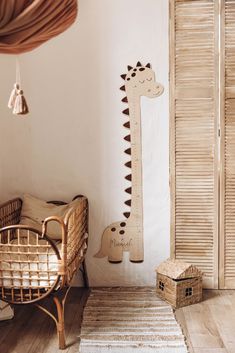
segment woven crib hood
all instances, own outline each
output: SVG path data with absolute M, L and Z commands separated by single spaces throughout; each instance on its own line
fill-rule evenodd
M 39 46 L 48 40 L 64 31 L 75 21 L 77 13 L 77 0 L 0 0 L 0 53 L 11 54 L 18 54 L 30 51 Z

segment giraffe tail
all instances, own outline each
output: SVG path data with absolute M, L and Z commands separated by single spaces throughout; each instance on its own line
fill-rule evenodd
M 107 256 L 107 254 L 103 252 L 102 246 L 99 251 L 93 256 L 96 258 L 103 258 Z
M 109 242 L 109 234 L 104 231 L 103 236 L 102 234 L 101 246 L 100 250 L 93 256 L 97 258 L 102 258 L 108 256 Z

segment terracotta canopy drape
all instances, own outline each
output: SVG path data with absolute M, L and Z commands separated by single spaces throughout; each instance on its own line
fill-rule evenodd
M 75 21 L 77 13 L 77 0 L 0 0 L 0 53 L 13 54 L 18 54 L 30 51 L 39 46 L 48 40 L 64 31 Z

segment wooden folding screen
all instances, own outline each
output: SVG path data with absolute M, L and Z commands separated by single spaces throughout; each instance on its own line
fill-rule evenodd
M 221 185 L 220 198 L 221 202 L 220 215 L 220 246 L 219 250 L 220 258 L 220 288 L 235 288 L 235 1 L 231 0 L 221 0 L 221 26 L 220 30 L 221 36 L 221 85 L 221 154 Z
M 215 289 L 218 285 L 218 187 L 218 116 L 219 104 L 218 97 L 219 76 L 218 53 L 218 38 L 219 20 L 217 15 L 219 8 L 217 2 L 212 0 L 170 0 L 170 61 L 171 71 L 170 80 L 171 106 L 170 163 L 171 185 L 171 254 L 177 258 L 196 265 L 204 272 L 204 286 Z

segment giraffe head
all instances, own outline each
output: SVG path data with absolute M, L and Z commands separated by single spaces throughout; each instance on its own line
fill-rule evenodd
M 127 93 L 130 92 L 136 96 L 145 96 L 150 98 L 154 98 L 159 96 L 163 93 L 164 89 L 162 85 L 155 80 L 155 73 L 151 68 L 150 63 L 144 66 L 138 61 L 135 67 L 128 66 L 128 73 L 120 76 L 125 80 L 125 89 Z

